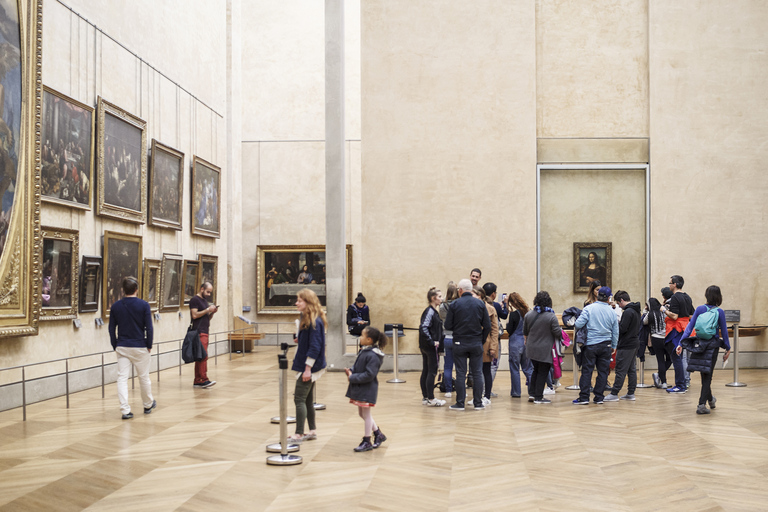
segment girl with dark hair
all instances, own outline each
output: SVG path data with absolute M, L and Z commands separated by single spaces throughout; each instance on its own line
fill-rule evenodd
M 361 292 L 359 292 L 353 304 L 348 307 L 347 314 L 347 323 L 349 333 L 356 336 L 360 335 L 365 327 L 370 324 L 370 315 L 368 306 L 366 304 L 366 299 Z
M 434 384 L 437 373 L 438 360 L 437 362 L 439 344 L 443 337 L 443 323 L 439 316 L 438 308 L 442 302 L 441 291 L 433 287 L 428 291 L 427 298 L 429 304 L 421 316 L 419 331 L 419 346 L 422 356 L 422 371 L 420 381 L 423 398 L 422 404 L 433 407 L 440 407 L 446 404 L 445 400 L 436 399 L 434 395 Z
M 535 404 L 548 404 L 552 402 L 542 397 L 547 377 L 553 364 L 553 356 L 552 349 L 555 343 L 563 336 L 557 317 L 552 308 L 551 296 L 545 291 L 539 291 L 534 300 L 534 309 L 525 315 L 523 331 L 526 345 L 526 354 L 533 364 L 533 370 L 529 392 Z
M 389 339 L 379 330 L 369 326 L 363 330 L 360 341 L 362 348 L 352 368 L 344 368 L 349 384 L 346 397 L 350 398 L 350 403 L 358 407 L 360 417 L 364 420 L 364 436 L 360 445 L 354 448 L 355 452 L 369 451 L 380 446 L 387 439 L 373 419 L 371 408 L 375 406 L 377 400 L 378 386 L 377 374 L 384 358 L 383 350 Z
M 653 349 L 657 360 L 658 372 L 652 374 L 655 387 L 661 389 L 668 389 L 666 374 L 672 363 L 672 361 L 665 349 L 665 325 L 664 316 L 660 310 L 661 304 L 656 298 L 651 297 L 648 302 L 648 311 L 643 318 L 643 324 L 647 326 L 650 334 L 648 344 Z
M 506 329 L 509 334 L 509 340 L 508 344 L 509 350 L 509 363 L 511 379 L 511 387 L 510 396 L 518 399 L 521 395 L 521 390 L 520 369 L 526 377 L 526 386 L 529 385 L 533 369 L 532 365 L 525 353 L 525 340 L 523 334 L 523 319 L 530 309 L 528 305 L 519 293 L 514 292 L 509 295 L 509 306 L 515 310 L 510 313 L 508 323 Z
M 444 355 L 443 378 L 445 397 L 451 398 L 453 389 L 453 335 L 452 331 L 444 329 Z M 447 286 L 447 291 L 445 299 L 439 306 L 439 315 L 442 322 L 445 322 L 450 304 L 459 297 L 458 289 L 454 282 L 450 281 Z

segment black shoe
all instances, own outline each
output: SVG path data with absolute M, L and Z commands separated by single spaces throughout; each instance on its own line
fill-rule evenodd
M 373 450 L 374 448 L 370 441 L 365 441 L 367 440 L 363 439 L 359 446 L 354 448 L 355 453 L 356 452 L 360 452 Z
M 541 399 L 535 399 L 534 402 L 536 404 L 549 404 L 552 402 L 548 399 L 543 398 Z
M 123 420 L 132 419 L 133 417 L 134 416 L 132 412 L 130 412 L 126 414 L 121 415 Z
M 199 388 L 203 388 L 206 384 L 208 382 L 202 382 L 198 383 L 194 383 L 193 386 L 194 387 Z
M 373 444 L 373 448 L 378 448 L 383 442 L 387 440 L 387 437 L 382 433 L 380 429 L 373 433 L 375 434 L 374 435 Z
M 148 408 L 144 408 L 144 414 L 150 414 L 152 411 L 156 406 L 157 405 L 156 400 L 153 400 L 153 401 L 152 405 Z

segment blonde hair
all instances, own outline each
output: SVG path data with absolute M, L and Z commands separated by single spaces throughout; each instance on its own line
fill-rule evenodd
M 305 312 L 301 316 L 300 329 L 309 329 L 315 327 L 318 317 L 322 320 L 324 325 L 327 325 L 327 319 L 316 293 L 310 289 L 304 288 L 297 293 L 297 297 L 303 300 L 306 304 Z

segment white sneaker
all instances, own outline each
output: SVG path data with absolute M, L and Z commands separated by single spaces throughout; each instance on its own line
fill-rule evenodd
M 422 401 L 422 405 L 427 405 L 429 404 L 429 400 L 427 398 L 423 398 Z
M 546 386 L 543 392 L 543 395 L 555 395 L 556 393 L 556 391 L 554 389 L 547 387 Z
M 483 397 L 482 400 L 483 405 L 486 406 L 491 404 L 491 400 L 485 397 Z
M 427 403 L 428 406 L 433 407 L 441 407 L 445 405 L 447 401 L 443 400 L 441 400 L 434 398 L 436 399 L 429 400 Z
M 444 396 L 447 398 L 451 398 L 452 397 L 452 393 L 450 392 L 446 392 Z

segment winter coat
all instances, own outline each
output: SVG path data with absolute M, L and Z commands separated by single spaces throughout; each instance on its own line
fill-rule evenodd
M 430 305 L 424 311 L 421 316 L 419 330 L 419 347 L 423 350 L 435 350 L 435 343 L 441 342 L 443 337 L 443 323 L 439 316 L 439 312 L 435 308 Z
M 352 368 L 352 372 L 349 377 L 349 383 L 346 396 L 353 400 L 375 404 L 377 399 L 378 389 L 378 383 L 377 376 L 385 355 L 379 348 L 375 348 L 371 346 L 366 346 L 360 351 Z
M 689 372 L 693 372 L 697 371 L 706 374 L 711 373 L 712 369 L 712 360 L 715 349 L 720 347 L 721 343 L 721 338 L 714 337 L 709 340 L 703 340 L 696 337 L 689 337 L 681 340 L 681 346 L 685 349 L 689 351 L 689 358 L 687 368 Z
M 498 357 L 499 353 L 499 323 L 497 310 L 493 305 L 486 302 L 486 307 L 490 319 L 491 329 L 483 344 L 483 362 L 486 363 L 492 362 L 493 359 Z
M 546 311 L 542 313 L 532 310 L 525 315 L 524 322 L 524 334 L 526 337 L 526 354 L 529 360 L 553 364 L 553 359 L 552 348 L 557 340 L 561 339 L 562 333 L 557 317 L 555 313 Z
M 565 326 L 572 327 L 583 311 L 577 307 L 571 307 L 562 312 L 562 321 Z M 577 329 L 574 326 L 574 338 L 573 342 L 578 345 L 582 345 L 586 344 L 587 338 L 587 328 Z M 570 323 L 572 319 L 573 323 Z

